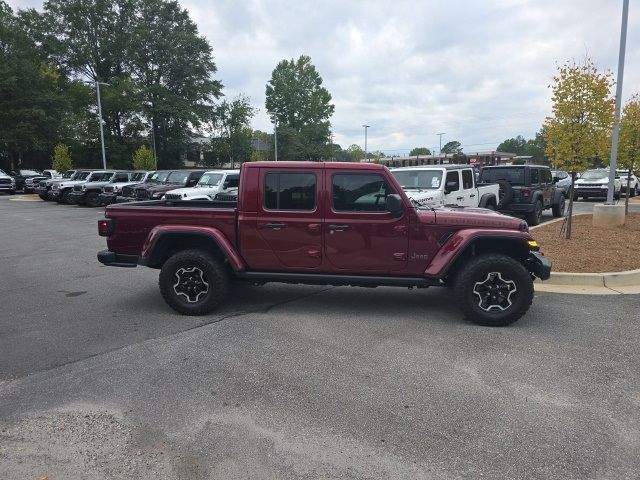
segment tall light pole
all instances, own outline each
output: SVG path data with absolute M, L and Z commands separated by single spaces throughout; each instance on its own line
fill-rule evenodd
M 370 126 L 371 125 L 362 125 L 363 128 L 364 126 L 365 132 L 365 161 L 367 161 L 368 160 L 367 155 L 367 131 Z
M 275 157 L 275 161 L 278 161 L 278 157 L 277 136 L 277 109 L 274 109 L 274 139 Z
M 152 145 L 154 158 L 155 168 L 157 171 L 158 167 L 156 148 L 155 130 L 154 126 L 153 117 L 153 104 L 149 101 L 145 101 L 144 104 L 149 110 L 149 119 L 151 127 Z
M 443 154 L 442 153 L 442 136 L 446 134 L 447 133 L 441 132 L 443 133 L 438 133 L 436 134 L 440 137 L 439 150 L 439 155 Z
M 610 157 L 610 167 L 607 200 L 606 204 L 610 205 L 614 205 L 614 182 L 617 165 L 617 156 L 618 142 L 620 123 L 620 116 L 624 68 L 628 16 L 629 0 L 623 0 L 623 6 L 621 32 L 620 41 L 617 79 L 616 84 L 616 95 L 614 124 L 612 136 L 612 145 Z
M 103 167 L 106 171 L 106 158 L 104 141 L 103 124 L 101 106 L 100 85 L 110 86 L 110 84 L 102 82 L 96 81 L 85 81 L 85 83 L 94 83 L 96 87 L 98 110 L 99 121 L 101 144 L 103 164 Z

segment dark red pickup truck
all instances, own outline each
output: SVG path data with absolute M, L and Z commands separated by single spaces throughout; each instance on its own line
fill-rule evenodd
M 533 298 L 533 278 L 548 279 L 552 264 L 541 254 L 524 221 L 483 209 L 418 207 L 412 204 L 386 167 L 370 164 L 294 162 L 251 162 L 242 166 L 237 205 L 223 205 L 211 202 L 173 202 L 160 200 L 111 205 L 106 208 L 105 219 L 99 221 L 99 234 L 106 237 L 108 249 L 98 253 L 98 260 L 106 265 L 125 267 L 140 265 L 160 269 L 160 290 L 165 301 L 178 312 L 189 315 L 208 314 L 229 295 L 231 280 L 262 284 L 269 282 L 364 286 L 393 286 L 410 287 L 451 286 L 457 303 L 468 318 L 482 325 L 501 326 L 514 322 L 528 310 Z

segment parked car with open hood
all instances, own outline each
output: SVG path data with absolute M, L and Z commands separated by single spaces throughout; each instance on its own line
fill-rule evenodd
M 234 188 L 238 187 L 240 170 L 214 170 L 212 171 L 206 171 L 199 179 L 195 186 L 171 190 L 165 194 L 165 199 L 186 201 L 193 200 L 213 200 L 216 195 L 230 188 Z

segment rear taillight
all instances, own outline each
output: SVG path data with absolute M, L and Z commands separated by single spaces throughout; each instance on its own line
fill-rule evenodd
M 522 197 L 526 199 L 530 198 L 531 194 L 531 190 L 527 189 L 522 189 L 521 192 Z
M 113 232 L 114 228 L 114 223 L 112 219 L 108 218 L 104 219 L 102 219 L 98 221 L 98 232 L 100 236 L 106 237 L 110 236 Z

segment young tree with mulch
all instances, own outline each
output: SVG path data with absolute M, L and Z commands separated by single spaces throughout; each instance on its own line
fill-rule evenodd
M 60 143 L 54 147 L 54 153 L 52 157 L 52 168 L 62 173 L 73 168 L 73 164 L 69 148 L 67 145 Z
M 595 63 L 587 57 L 582 63 L 568 62 L 558 67 L 558 72 L 553 78 L 552 90 L 553 116 L 545 118 L 543 133 L 546 144 L 545 153 L 561 168 L 571 173 L 572 181 L 569 198 L 569 208 L 565 233 L 565 239 L 571 239 L 572 213 L 576 174 L 588 169 L 593 158 L 606 158 L 610 145 L 610 136 L 614 113 L 614 100 L 610 91 L 614 83 L 612 72 L 608 70 L 603 72 L 599 71 Z
M 139 170 L 150 171 L 156 169 L 156 162 L 152 150 L 143 145 L 137 149 L 132 158 L 132 162 L 134 170 Z
M 635 93 L 624 107 L 623 114 L 620 125 L 620 132 L 618 152 L 618 165 L 628 171 L 625 204 L 625 215 L 628 215 L 628 211 L 630 192 L 630 182 L 632 171 L 640 165 L 640 94 Z

